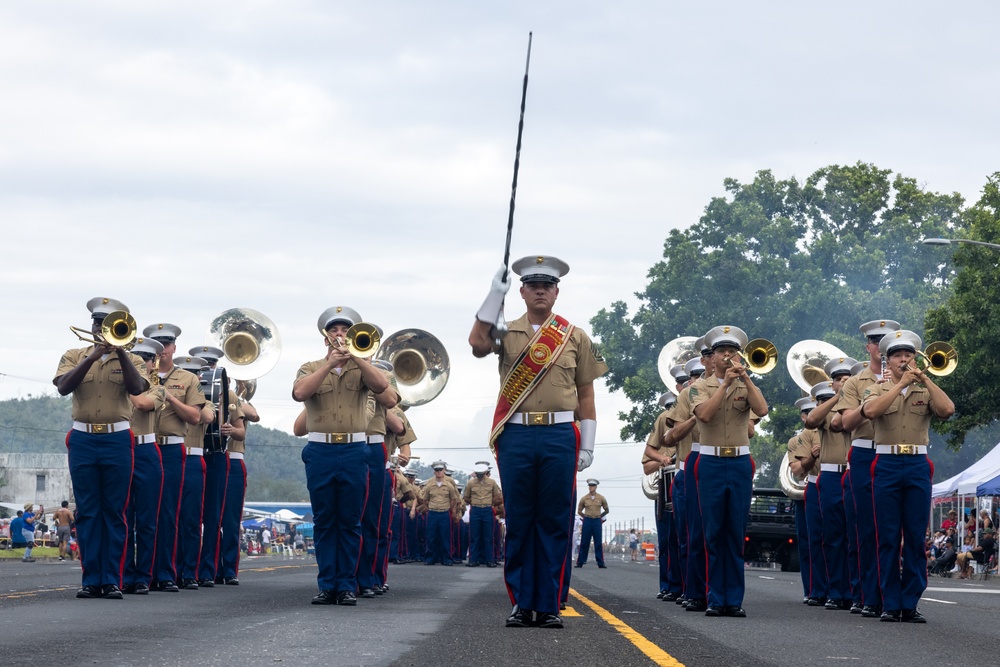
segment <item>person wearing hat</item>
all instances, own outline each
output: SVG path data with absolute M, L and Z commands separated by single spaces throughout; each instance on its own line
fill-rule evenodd
M 799 570 L 803 588 L 803 603 L 808 603 L 810 597 L 811 577 L 810 573 L 811 565 L 809 547 L 809 536 L 805 504 L 803 498 L 793 499 L 798 552 L 800 565 Z M 805 480 L 809 467 L 803 467 L 802 459 L 814 460 L 808 447 L 800 447 L 799 431 L 788 440 L 786 454 L 790 470 L 795 478 L 800 481 Z M 806 396 L 795 401 L 795 406 L 800 412 L 800 418 L 803 424 L 811 411 L 816 408 L 816 404 L 812 401 L 811 396 Z
M 658 541 L 659 561 L 659 582 L 657 598 L 670 597 L 669 601 L 674 601 L 683 594 L 682 577 L 680 563 L 678 538 L 672 510 L 668 511 L 664 505 L 671 499 L 672 488 L 659 489 L 660 498 L 654 501 L 655 517 Z M 661 475 L 662 469 L 675 464 L 676 448 L 667 446 L 665 440 L 666 433 L 669 428 L 667 421 L 669 410 L 676 403 L 676 396 L 668 390 L 659 397 L 658 404 L 663 410 L 654 422 L 653 429 L 648 437 L 641 461 L 644 475 L 656 474 L 660 476 L 660 483 L 673 478 Z M 638 557 L 633 553 L 633 559 Z
M 157 584 L 151 589 L 177 593 L 179 576 L 177 564 L 178 548 L 178 530 L 186 456 L 185 439 L 189 426 L 200 424 L 203 416 L 202 411 L 207 402 L 197 375 L 176 365 L 174 359 L 177 338 L 182 334 L 179 326 L 162 322 L 147 326 L 143 331 L 143 337 L 157 341 L 163 346 L 158 373 L 159 383 L 165 390 L 163 407 L 156 413 L 156 436 L 163 467 L 163 482 L 157 526 L 153 581 Z
M 583 567 L 587 560 L 591 539 L 594 543 L 594 554 L 599 568 L 606 568 L 603 552 L 603 526 L 604 518 L 609 512 L 609 508 L 606 498 L 597 492 L 598 480 L 591 478 L 587 480 L 588 493 L 581 498 L 578 504 L 577 513 L 583 520 L 583 529 L 579 554 L 576 565 L 577 569 Z
M 130 424 L 132 405 L 128 397 L 143 394 L 149 385 L 143 360 L 122 348 L 99 342 L 88 347 L 69 350 L 62 355 L 53 382 L 61 396 L 72 394 L 72 427 L 67 438 L 69 470 L 75 494 L 77 511 L 76 526 L 82 554 L 83 575 L 78 597 L 120 599 L 128 527 L 125 518 L 133 464 L 133 446 Z M 128 308 L 118 300 L 97 297 L 86 303 L 92 317 L 92 334 L 100 341 L 101 326 L 107 314 Z
M 872 495 L 871 465 L 876 457 L 873 424 L 861 415 L 860 406 L 865 390 L 874 384 L 889 380 L 882 377 L 883 361 L 879 346 L 883 337 L 900 329 L 899 322 L 885 319 L 868 321 L 859 327 L 868 354 L 867 365 L 844 383 L 833 409 L 838 415 L 840 422 L 835 416 L 833 424 L 850 433 L 851 447 L 848 457 L 850 467 L 847 477 L 853 502 L 858 548 L 858 561 L 862 606 L 861 616 L 869 618 L 879 618 L 882 610 L 881 590 L 879 585 L 876 546 L 876 531 Z
M 369 359 L 354 356 L 344 342 L 350 327 L 363 321 L 356 310 L 344 306 L 334 306 L 323 312 L 316 323 L 328 352 L 324 358 L 303 364 L 298 371 L 291 397 L 305 406 L 308 441 L 302 454 L 314 517 L 314 545 L 319 571 L 317 579 L 319 590 L 312 604 L 356 606 L 357 576 L 361 546 L 361 525 L 368 479 L 368 468 L 365 458 L 367 443 L 365 430 L 369 421 L 367 406 L 370 395 L 381 405 L 389 409 L 396 404 L 397 395 L 384 373 L 373 365 Z
M 954 402 L 917 366 L 916 355 L 922 346 L 920 337 L 911 331 L 901 330 L 886 335 L 878 346 L 886 359 L 890 381 L 867 388 L 861 403 L 861 414 L 873 422 L 877 455 L 872 468 L 873 500 L 876 520 L 879 575 L 883 604 L 882 621 L 927 622 L 916 606 L 926 586 L 926 553 L 923 547 L 924 532 L 930 520 L 932 465 L 927 455 L 930 422 L 931 418 L 947 419 L 955 413 Z
M 24 503 L 23 512 L 19 512 L 21 537 L 25 544 L 25 550 L 22 559 L 23 562 L 36 562 L 32 555 L 32 550 L 35 545 L 34 543 L 36 518 L 34 512 L 34 506 L 32 502 Z M 14 539 L 13 532 L 10 538 Z
M 510 627 L 539 626 L 549 628 L 562 628 L 559 612 L 560 587 L 573 517 L 572 499 L 576 473 L 591 466 L 597 429 L 593 381 L 607 372 L 607 366 L 597 348 L 583 331 L 553 312 L 561 277 L 567 274 L 570 267 L 558 258 L 540 255 L 521 258 L 510 267 L 521 277 L 520 295 L 528 311 L 509 324 L 507 333 L 494 343 L 494 325 L 502 314 L 504 297 L 510 285 L 504 268 L 495 275 L 489 295 L 477 314 L 469 339 L 474 356 L 482 358 L 493 352 L 500 356 L 501 389 L 489 441 L 496 454 L 505 498 L 506 535 L 505 546 L 505 579 L 513 608 L 505 623 Z
M 459 497 L 456 486 L 449 482 L 445 474 L 446 463 L 436 460 L 432 465 L 434 477 L 426 483 L 421 492 L 421 497 L 427 506 L 427 554 L 425 560 L 426 565 L 440 564 L 452 566 L 451 545 L 451 527 L 450 518 L 459 505 Z
M 483 565 L 495 567 L 493 560 L 494 544 L 494 509 L 499 493 L 499 488 L 495 481 L 487 476 L 488 466 L 484 461 L 475 465 L 474 474 L 466 484 L 463 495 L 465 503 L 470 506 L 470 551 L 467 566 L 476 567 Z
M 163 483 L 163 468 L 156 442 L 156 415 L 165 402 L 165 389 L 158 384 L 157 369 L 157 360 L 164 350 L 162 344 L 152 339 L 138 337 L 132 351 L 143 360 L 147 374 L 153 381 L 149 389 L 141 395 L 130 397 L 133 408 L 131 423 L 134 441 L 134 465 L 126 516 L 128 526 L 126 560 L 122 589 L 123 593 L 144 595 L 149 593 L 153 572 L 159 507 Z
M 715 372 L 713 377 L 703 379 L 692 392 L 692 406 L 700 424 L 701 445 L 697 471 L 699 494 L 708 560 L 708 583 L 707 616 L 745 616 L 742 604 L 745 590 L 743 546 L 750 505 L 754 464 L 749 453 L 749 433 L 750 411 L 761 418 L 768 414 L 767 403 L 742 364 L 739 352 L 748 344 L 747 336 L 740 328 L 729 326 L 717 326 L 705 334 L 705 344 L 712 349 Z
M 678 549 L 681 567 L 683 594 L 674 600 L 688 611 L 703 612 L 708 608 L 705 600 L 706 580 L 706 570 L 704 546 L 704 535 L 695 472 L 700 450 L 700 430 L 691 403 L 691 392 L 714 367 L 711 348 L 706 345 L 703 336 L 695 340 L 694 349 L 700 352 L 700 357 L 686 362 L 685 371 L 691 378 L 679 394 L 674 406 L 669 411 L 667 417 L 668 430 L 665 435 L 665 445 L 675 447 L 678 473 L 674 479 L 672 496 L 678 535 Z
M 789 443 L 790 470 L 795 477 L 805 481 L 803 496 L 803 511 L 807 534 L 806 545 L 808 556 L 802 562 L 809 569 L 809 583 L 806 603 L 810 606 L 823 607 L 828 599 L 829 585 L 822 543 L 822 513 L 817 485 L 820 468 L 821 441 L 817 429 L 809 428 L 805 422 L 818 405 L 817 401 L 811 394 L 795 403 L 799 407 L 804 427 Z M 825 393 L 820 396 L 825 401 L 832 397 L 832 393 Z
M 244 431 L 242 440 L 234 431 L 227 432 L 230 438 L 227 448 L 228 465 L 221 523 L 221 537 L 219 545 L 219 562 L 215 580 L 215 584 L 239 585 L 240 535 L 246 489 L 247 471 L 245 464 L 246 438 L 247 422 L 259 423 L 259 415 L 255 408 L 248 400 L 239 399 L 239 406 L 243 417 Z M 220 430 L 227 431 L 227 425 L 223 425 Z
M 376 576 L 380 587 L 383 592 L 387 591 L 388 564 L 391 559 L 391 543 L 402 537 L 398 532 L 405 529 L 406 517 L 399 511 L 402 506 L 395 502 L 397 480 L 404 479 L 402 475 L 390 472 L 387 478 L 383 508 L 385 513 L 380 522 L 379 539 L 376 562 Z M 404 466 L 408 464 L 411 456 L 411 445 L 417 438 L 402 408 L 398 405 L 385 412 L 386 424 L 385 444 L 386 452 L 390 461 L 397 461 L 396 466 Z M 386 361 L 381 361 L 387 368 L 387 372 L 392 373 L 392 364 Z

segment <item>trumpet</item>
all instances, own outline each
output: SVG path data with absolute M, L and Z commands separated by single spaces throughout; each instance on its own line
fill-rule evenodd
M 68 328 L 82 341 L 97 345 L 105 345 L 126 350 L 130 350 L 136 343 L 137 325 L 132 315 L 123 310 L 117 310 L 108 314 L 102 321 L 100 334 L 95 334 L 90 331 L 72 326 Z
M 766 374 L 776 367 L 778 354 L 776 346 L 766 339 L 759 338 L 751 341 L 740 351 L 735 355 L 740 357 L 748 371 L 760 375 Z M 729 366 L 736 366 L 732 357 L 727 357 L 726 361 Z

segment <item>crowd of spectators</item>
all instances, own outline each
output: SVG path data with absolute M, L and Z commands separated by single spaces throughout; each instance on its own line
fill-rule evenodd
M 986 509 L 976 512 L 973 508 L 966 512 L 964 517 L 960 519 L 956 510 L 949 511 L 940 528 L 932 536 L 928 536 L 926 545 L 929 573 L 947 576 L 957 572 L 960 578 L 969 578 L 974 575 L 973 564 L 978 565 L 987 572 L 996 572 L 997 541 L 994 520 Z

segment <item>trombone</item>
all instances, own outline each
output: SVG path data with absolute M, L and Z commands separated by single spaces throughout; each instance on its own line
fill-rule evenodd
M 346 333 L 344 340 L 327 332 L 323 332 L 332 347 L 345 348 L 351 356 L 359 358 L 369 358 L 376 354 L 381 344 L 381 334 L 377 326 L 369 323 L 361 322 L 351 326 Z
M 917 351 L 916 355 L 918 359 L 917 366 L 921 371 L 936 376 L 945 376 L 951 374 L 958 367 L 957 350 L 950 344 L 942 341 L 938 341 L 928 345 L 924 351 Z M 919 366 L 921 358 L 924 363 L 923 367 Z M 903 370 L 909 370 L 908 364 Z
M 741 358 L 748 371 L 760 375 L 766 374 L 776 367 L 778 354 L 776 346 L 768 340 L 761 338 L 752 340 L 741 350 L 737 353 Z M 735 365 L 730 356 L 725 359 L 730 366 Z
M 124 310 L 117 310 L 107 314 L 102 321 L 100 334 L 95 334 L 90 331 L 70 325 L 70 330 L 82 341 L 97 345 L 105 345 L 126 350 L 130 350 L 136 343 L 137 325 L 133 316 Z

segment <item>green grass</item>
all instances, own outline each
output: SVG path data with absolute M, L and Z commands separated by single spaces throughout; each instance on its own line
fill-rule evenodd
M 37 558 L 42 558 L 46 557 L 57 558 L 59 554 L 58 547 L 35 547 L 32 552 L 32 557 Z M 24 549 L 17 548 L 12 550 L 4 549 L 0 549 L 0 559 L 14 559 L 18 560 L 23 558 Z

